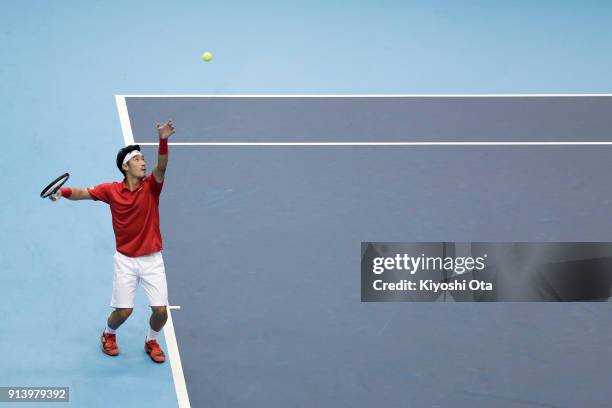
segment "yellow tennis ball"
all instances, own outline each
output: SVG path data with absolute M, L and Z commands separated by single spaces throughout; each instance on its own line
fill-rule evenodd
M 211 53 L 209 52 L 204 52 L 202 55 L 202 60 L 206 62 L 207 62 L 211 61 L 213 57 Z

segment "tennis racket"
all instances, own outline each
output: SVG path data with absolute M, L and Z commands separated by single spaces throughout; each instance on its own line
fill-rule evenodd
M 69 173 L 65 173 L 60 176 L 47 185 L 41 192 L 40 195 L 41 198 L 50 198 L 54 201 L 52 196 L 62 187 L 69 178 Z

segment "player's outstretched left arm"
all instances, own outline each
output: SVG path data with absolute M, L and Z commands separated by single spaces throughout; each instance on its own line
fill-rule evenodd
M 160 125 L 161 124 L 157 123 L 157 128 L 159 137 L 159 141 L 158 162 L 153 172 L 155 178 L 158 183 L 162 183 L 164 180 L 165 173 L 168 161 L 168 139 L 171 135 L 175 133 L 174 125 L 172 119 Z

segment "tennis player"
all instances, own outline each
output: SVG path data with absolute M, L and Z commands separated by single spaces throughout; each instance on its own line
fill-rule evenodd
M 139 282 L 145 290 L 152 312 L 149 322 L 150 326 L 145 342 L 145 351 L 155 363 L 165 362 L 165 356 L 157 341 L 158 334 L 166 323 L 168 298 L 164 262 L 162 256 L 162 238 L 159 225 L 159 200 L 168 161 L 168 139 L 175 131 L 172 121 L 157 125 L 159 140 L 158 163 L 150 175 L 146 175 L 147 169 L 144 156 L 140 151 L 140 145 L 130 145 L 119 150 L 116 163 L 124 178 L 122 182 L 103 183 L 86 189 L 65 187 L 50 197 L 53 202 L 62 197 L 72 200 L 82 200 L 86 199 L 99 200 L 109 204 L 112 216 L 112 221 L 116 244 L 112 295 L 110 305 L 114 309 L 108 318 L 106 326 L 100 339 L 103 352 L 110 356 L 117 356 L 119 351 L 116 339 L 116 330 L 123 324 L 133 311 L 135 294 Z

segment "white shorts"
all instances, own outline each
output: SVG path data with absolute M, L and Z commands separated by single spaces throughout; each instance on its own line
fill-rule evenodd
M 113 288 L 110 306 L 116 308 L 133 308 L 136 291 L 138 284 L 141 283 L 143 288 L 146 293 L 150 306 L 166 306 L 168 302 L 167 286 L 164 263 L 161 251 L 137 257 L 129 257 L 116 251 L 113 257 L 114 265 Z

